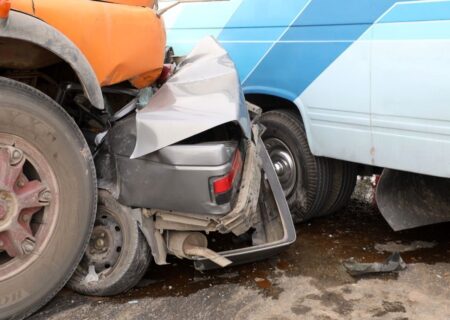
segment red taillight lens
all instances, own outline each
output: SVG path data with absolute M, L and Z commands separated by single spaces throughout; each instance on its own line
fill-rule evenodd
M 213 183 L 214 194 L 220 194 L 228 192 L 232 190 L 236 176 L 237 178 L 242 167 L 242 157 L 240 152 L 238 148 L 235 154 L 230 172 L 225 176 L 214 180 Z
M 172 76 L 174 72 L 174 68 L 172 64 L 164 64 L 161 74 L 157 81 L 159 85 L 162 85 Z
M 11 6 L 11 4 L 10 0 L 0 0 L 0 19 L 4 19 L 8 18 Z

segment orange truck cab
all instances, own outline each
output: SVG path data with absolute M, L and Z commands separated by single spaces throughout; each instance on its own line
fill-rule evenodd
M 60 31 L 76 45 L 86 57 L 92 67 L 101 86 L 112 85 L 129 79 L 139 87 L 144 87 L 155 81 L 160 75 L 163 64 L 166 41 L 163 21 L 158 17 L 153 9 L 154 1 L 150 0 L 121 0 L 101 2 L 90 0 L 33 0 L 13 0 L 12 5 L 12 10 L 26 13 L 43 21 Z

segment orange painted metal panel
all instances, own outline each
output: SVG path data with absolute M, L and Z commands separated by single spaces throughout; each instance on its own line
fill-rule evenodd
M 5 19 L 8 17 L 11 5 L 10 0 L 0 0 L 0 19 Z
M 144 78 L 146 80 L 137 82 L 141 87 L 151 84 L 159 77 L 163 66 L 166 40 L 166 36 L 163 22 L 156 14 L 153 9 L 139 6 L 121 5 L 89 0 L 15 0 L 11 3 L 13 9 L 35 16 L 51 25 L 63 33 L 80 48 L 92 66 L 97 76 L 99 83 L 103 86 L 110 85 L 127 80 Z
M 101 1 L 108 2 L 122 4 L 140 6 L 153 7 L 155 2 L 154 0 L 103 0 Z

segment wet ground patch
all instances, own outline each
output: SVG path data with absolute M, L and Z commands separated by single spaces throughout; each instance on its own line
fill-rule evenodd
M 450 238 L 448 234 L 450 223 L 436 225 L 399 232 L 392 231 L 372 202 L 357 192 L 348 207 L 332 216 L 326 217 L 297 225 L 298 240 L 287 250 L 278 256 L 265 261 L 225 269 L 200 272 L 194 269 L 191 262 L 184 260 L 174 260 L 173 265 L 163 266 L 152 265 L 138 287 L 120 296 L 108 298 L 97 298 L 78 296 L 65 288 L 35 319 L 43 319 L 53 316 L 56 320 L 59 314 L 68 310 L 85 307 L 95 310 L 104 303 L 110 306 L 135 308 L 140 302 L 158 299 L 162 301 L 189 301 L 190 297 L 199 296 L 207 301 L 226 300 L 230 299 L 228 290 L 235 291 L 244 290 L 246 296 L 250 292 L 254 292 L 263 299 L 267 299 L 276 305 L 287 289 L 292 295 L 302 293 L 303 287 L 285 289 L 291 281 L 304 279 L 310 288 L 311 293 L 294 298 L 282 311 L 287 312 L 293 317 L 308 317 L 314 314 L 313 319 L 326 319 L 345 318 L 356 312 L 367 301 L 377 301 L 377 305 L 371 307 L 367 310 L 374 319 L 387 317 L 405 319 L 406 302 L 415 300 L 405 294 L 405 302 L 389 298 L 389 287 L 398 277 L 397 273 L 364 277 L 363 281 L 374 281 L 381 288 L 383 282 L 389 283 L 385 291 L 373 292 L 366 290 L 363 294 L 358 291 L 360 278 L 350 277 L 342 266 L 342 262 L 351 258 L 361 262 L 383 262 L 390 254 L 389 250 L 379 250 L 393 248 L 409 248 L 400 254 L 408 265 L 422 263 L 430 265 L 450 263 Z M 433 278 L 437 283 L 450 280 L 450 270 L 443 266 Z M 327 309 L 330 313 L 316 313 L 319 308 Z M 368 192 L 367 186 L 363 186 L 362 192 Z M 244 311 L 241 319 L 246 319 Z M 420 292 L 414 294 L 420 297 Z

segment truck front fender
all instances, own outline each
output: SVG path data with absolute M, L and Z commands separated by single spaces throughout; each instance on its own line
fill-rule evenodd
M 94 107 L 100 109 L 104 109 L 104 102 L 101 89 L 94 71 L 88 61 L 78 47 L 63 34 L 55 28 L 36 18 L 20 12 L 11 11 L 8 19 L 4 25 L 0 27 L 0 38 L 7 38 L 25 41 L 38 46 L 51 52 L 70 65 L 77 75 L 80 81 L 86 96 Z

